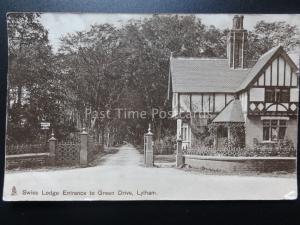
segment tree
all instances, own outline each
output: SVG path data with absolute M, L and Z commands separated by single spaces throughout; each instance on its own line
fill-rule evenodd
M 20 143 L 21 142 L 34 142 L 39 140 L 43 135 L 40 129 L 40 123 L 43 119 L 52 123 L 53 128 L 59 123 L 59 111 L 60 107 L 58 103 L 59 98 L 59 94 L 57 90 L 57 79 L 56 75 L 53 71 L 53 56 L 48 39 L 48 33 L 39 21 L 40 15 L 36 13 L 12 13 L 7 16 L 8 26 L 8 56 L 9 60 L 8 77 L 9 90 L 8 107 L 8 127 L 7 131 L 8 137 L 8 141 Z
M 166 112 L 170 110 L 170 102 L 166 101 L 169 70 L 169 59 L 172 51 L 174 56 L 202 57 L 210 57 L 225 56 L 226 33 L 212 26 L 208 27 L 203 24 L 194 16 L 168 16 L 154 15 L 153 17 L 140 21 L 131 21 L 122 27 L 118 29 L 109 24 L 93 25 L 89 30 L 67 35 L 62 38 L 62 45 L 59 51 L 58 57 L 64 96 L 64 102 L 68 109 L 65 113 L 71 110 L 77 113 L 77 118 L 83 126 L 93 130 L 97 135 L 101 134 L 104 141 L 104 135 L 119 139 L 126 137 L 128 141 L 143 140 L 142 136 L 150 121 L 154 126 L 156 137 L 159 139 L 174 128 L 174 122 L 168 119 L 162 119 L 157 116 L 152 118 L 152 112 L 153 108 Z M 91 118 L 85 116 L 85 110 L 88 106 L 99 112 L 112 111 L 118 108 L 142 112 L 147 111 L 147 120 L 140 119 L 130 120 L 116 117 L 108 118 L 100 118 L 92 122 Z
M 122 64 L 123 54 L 120 50 L 120 37 L 117 30 L 112 26 L 107 23 L 102 25 L 93 25 L 90 30 L 83 32 L 78 32 L 72 35 L 68 35 L 62 39 L 62 46 L 59 51 L 62 59 L 61 64 L 61 68 L 69 68 L 65 70 L 64 86 L 69 92 L 66 96 L 74 96 L 70 103 L 78 110 L 81 120 L 83 126 L 92 129 L 99 135 L 100 130 L 103 138 L 105 133 L 105 129 L 112 130 L 110 126 L 112 120 L 108 117 L 98 118 L 92 125 L 91 117 L 85 116 L 86 108 L 90 107 L 93 111 L 102 112 L 106 112 L 118 106 L 117 104 L 122 92 L 124 82 L 120 81 L 127 78 L 122 75 Z
M 226 33 L 212 26 L 208 27 L 201 23 L 201 21 L 194 16 L 178 15 L 170 15 L 166 16 L 160 15 L 155 15 L 142 21 L 132 21 L 126 25 L 123 29 L 124 44 L 127 48 L 129 55 L 125 62 L 127 66 L 126 70 L 129 75 L 130 85 L 143 100 L 144 106 L 143 110 L 146 110 L 149 115 L 151 111 L 154 107 L 160 111 L 169 111 L 171 108 L 170 103 L 167 99 L 167 94 L 169 70 L 169 59 L 172 52 L 174 56 L 193 57 L 225 57 L 226 47 Z M 156 137 L 158 140 L 171 130 L 175 131 L 174 126 L 174 122 L 169 119 L 163 119 L 156 117 L 143 121 L 142 128 L 145 131 L 150 121 L 154 126 Z
M 255 26 L 253 31 L 249 32 L 248 38 L 249 40 L 249 46 L 247 54 L 252 60 L 256 60 L 263 54 L 275 46 L 282 45 L 286 51 L 289 51 L 300 47 L 300 36 L 299 30 L 296 25 L 291 25 L 283 21 L 273 22 L 266 22 L 262 20 L 258 22 Z

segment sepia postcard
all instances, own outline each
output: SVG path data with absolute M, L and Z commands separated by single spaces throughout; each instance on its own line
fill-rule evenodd
M 80 13 L 7 13 L 8 49 L 7 124 L 6 130 L 5 171 L 3 200 L 8 201 L 114 200 L 289 200 L 297 198 L 297 157 L 300 45 L 300 14 L 102 14 Z

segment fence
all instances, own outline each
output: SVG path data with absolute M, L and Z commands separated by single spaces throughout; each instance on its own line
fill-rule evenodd
M 169 155 L 174 154 L 175 150 L 175 147 L 173 146 L 169 146 L 157 143 L 155 143 L 154 147 L 153 145 L 154 154 L 161 155 Z
M 293 173 L 296 169 L 296 149 L 290 145 L 282 144 L 274 144 L 258 145 L 251 149 L 249 148 L 238 148 L 230 147 L 218 148 L 200 147 L 196 149 L 184 149 L 180 146 L 180 142 L 176 145 L 178 146 L 176 158 L 176 165 L 179 166 L 183 164 L 186 164 L 194 168 L 211 171 L 228 172 L 228 173 L 237 172 L 239 173 L 244 172 L 250 172 L 261 173 L 268 172 L 266 173 L 278 172 Z M 183 150 L 182 161 L 181 161 L 180 150 Z
M 101 145 L 91 136 L 89 136 L 87 132 L 83 131 L 78 138 L 70 140 L 64 141 L 57 141 L 53 133 L 47 144 L 20 145 L 6 145 L 6 168 L 8 169 L 20 167 L 26 167 L 31 168 L 51 165 L 53 166 L 76 165 L 87 166 L 95 158 L 96 154 L 102 150 Z
M 265 147 L 251 148 L 238 148 L 230 147 L 218 148 L 202 147 L 195 149 L 184 149 L 183 151 L 185 155 L 190 155 L 211 156 L 221 156 L 242 157 L 271 157 L 275 156 L 282 157 L 295 157 L 296 155 L 296 149 L 292 147 L 284 148 L 272 146 L 263 146 Z
M 80 153 L 79 155 L 80 149 L 80 141 L 77 142 L 73 141 L 66 141 L 68 142 L 60 141 L 62 142 L 57 142 L 55 149 L 55 164 L 58 165 L 77 165 L 80 159 Z
M 100 144 L 95 140 L 93 136 L 90 136 L 84 129 L 79 138 L 72 140 L 57 142 L 53 135 L 49 142 L 51 143 L 50 154 L 56 159 L 52 163 L 56 165 L 77 165 L 86 166 L 94 159 L 96 154 L 101 151 Z
M 30 144 L 12 145 L 7 145 L 6 148 L 6 155 L 17 155 L 22 154 L 39 153 L 44 153 L 49 151 L 49 149 L 47 143 L 43 144 Z
M 158 140 L 154 141 L 153 149 L 154 153 L 154 154 L 159 155 L 170 155 L 175 153 L 176 149 L 176 141 L 174 137 L 172 136 L 170 137 L 166 137 L 160 140 Z

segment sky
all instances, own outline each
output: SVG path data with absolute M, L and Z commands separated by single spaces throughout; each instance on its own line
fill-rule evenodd
M 73 33 L 77 31 L 81 31 L 88 30 L 91 25 L 97 24 L 110 23 L 115 25 L 120 26 L 125 23 L 132 19 L 142 19 L 146 17 L 150 17 L 152 14 L 98 14 L 86 13 L 82 14 L 78 13 L 44 13 L 41 17 L 41 22 L 44 26 L 49 32 L 49 40 L 53 47 L 56 52 L 60 45 L 60 38 L 68 33 Z M 300 28 L 300 14 L 293 14 L 295 15 L 287 14 L 244 14 L 244 28 L 248 30 L 252 30 L 256 23 L 261 20 L 265 20 L 267 22 L 281 21 L 285 21 L 292 25 L 296 25 Z M 232 28 L 232 19 L 235 14 L 196 14 L 197 17 L 201 19 L 204 24 L 209 25 L 213 25 L 219 28 Z

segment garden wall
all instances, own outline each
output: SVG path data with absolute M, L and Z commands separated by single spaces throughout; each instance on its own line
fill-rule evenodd
M 43 167 L 48 165 L 50 153 L 32 153 L 30 154 L 26 154 L 10 155 L 6 156 L 6 169 L 25 168 L 34 168 Z
M 296 171 L 296 157 L 228 157 L 210 156 L 188 155 L 184 155 L 184 163 L 194 168 L 214 170 L 228 172 L 264 172 L 269 173 L 273 172 L 284 171 L 290 173 Z

